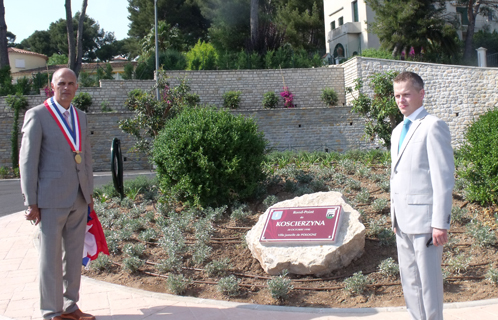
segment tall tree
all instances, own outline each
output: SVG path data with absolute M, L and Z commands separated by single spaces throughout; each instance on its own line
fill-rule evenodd
M 78 22 L 77 43 L 77 56 L 76 61 L 75 68 L 73 69 L 77 76 L 79 74 L 81 67 L 83 55 L 83 39 L 84 25 L 84 21 L 86 16 L 87 0 L 83 0 L 82 6 Z
M 67 32 L 67 24 L 65 19 L 60 19 L 51 23 L 48 30 L 44 31 L 36 31 L 26 39 L 24 39 L 18 47 L 31 51 L 41 53 L 50 57 L 54 54 L 60 54 L 69 55 L 69 50 Z M 95 20 L 85 14 L 83 24 L 82 43 L 81 47 L 83 51 L 81 56 L 83 62 L 88 62 L 97 59 L 97 52 L 102 48 L 117 41 L 112 33 L 105 32 Z M 72 17 L 73 25 L 73 37 L 77 32 L 80 22 L 80 13 L 78 12 Z M 76 36 L 74 41 L 77 42 Z
M 0 69 L 9 66 L 8 48 L 7 37 L 7 26 L 5 20 L 5 12 L 4 1 L 0 0 Z
M 365 0 L 368 5 L 375 11 L 376 17 L 376 21 L 368 26 L 379 37 L 382 47 L 391 51 L 393 56 L 399 56 L 404 50 L 407 54 L 413 47 L 414 54 L 419 57 L 423 49 L 435 48 L 445 55 L 453 55 L 457 50 L 457 44 L 451 28 L 445 28 L 446 22 L 443 16 L 445 5 L 445 0 L 393 0 L 389 1 L 377 0 Z
M 473 39 L 475 31 L 475 27 L 477 15 L 492 15 L 496 9 L 498 9 L 498 0 L 458 0 L 458 3 L 466 7 L 467 9 L 467 15 L 468 21 L 467 30 L 465 38 L 464 57 L 463 55 L 464 60 L 470 60 L 474 54 Z
M 65 2 L 66 14 L 66 28 L 67 32 L 68 54 L 68 68 L 69 68 L 74 71 L 75 70 L 76 60 L 75 42 L 73 25 L 72 21 L 71 0 L 66 0 Z
M 195 0 L 199 6 L 203 16 L 211 22 L 208 34 L 211 42 L 217 50 L 222 52 L 227 51 L 238 51 L 245 48 L 251 42 L 250 23 L 250 10 L 251 0 Z
M 318 50 L 323 51 L 325 47 L 324 37 L 323 0 L 279 0 L 276 12 L 275 21 L 281 30 L 285 32 L 285 41 L 291 44 L 294 49 L 305 49 L 308 51 L 314 51 Z
M 209 21 L 202 15 L 196 0 L 158 0 L 157 3 L 158 20 L 162 20 L 174 27 L 178 27 L 185 36 L 185 40 L 188 46 L 194 46 L 199 38 L 205 40 L 207 35 L 207 31 L 209 26 Z M 128 0 L 128 8 L 130 24 L 128 35 L 137 39 L 143 39 L 149 32 L 154 23 L 154 1 L 148 0 Z
M 258 42 L 258 38 L 259 18 L 259 0 L 251 0 L 251 13 L 250 17 L 251 35 L 251 41 L 253 45 L 253 46 Z

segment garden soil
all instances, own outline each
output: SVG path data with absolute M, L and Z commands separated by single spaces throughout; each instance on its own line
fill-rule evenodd
M 217 223 L 210 244 L 213 249 L 208 261 L 229 258 L 232 266 L 227 274 L 234 274 L 239 280 L 239 295 L 229 297 L 219 293 L 216 284 L 220 277 L 209 277 L 201 266 L 192 265 L 189 255 L 184 256 L 183 275 L 193 280 L 183 295 L 201 298 L 223 300 L 266 305 L 280 305 L 306 307 L 358 308 L 404 306 L 404 300 L 399 277 L 386 277 L 379 273 L 378 266 L 382 261 L 390 257 L 397 260 L 395 244 L 384 246 L 378 238 L 368 235 L 369 226 L 368 222 L 379 217 L 379 213 L 372 212 L 369 205 L 356 204 L 354 208 L 363 210 L 362 218 L 367 228 L 367 236 L 363 255 L 344 268 L 318 278 L 313 276 L 287 275 L 293 287 L 286 299 L 274 299 L 267 287 L 267 282 L 271 277 L 263 271 L 259 263 L 251 254 L 242 240 L 249 229 L 257 222 L 260 215 L 264 213 L 265 207 L 260 200 L 248 205 L 255 213 L 244 221 L 234 221 L 227 218 Z M 491 268 L 498 269 L 498 254 L 496 245 L 485 247 L 476 246 L 472 238 L 466 231 L 466 226 L 470 221 L 470 217 L 459 223 L 453 223 L 450 232 L 451 244 L 446 246 L 443 261 L 443 269 L 448 271 L 444 286 L 444 303 L 498 298 L 498 286 L 485 279 L 486 272 Z M 109 272 L 101 272 L 90 269 L 82 271 L 84 275 L 99 280 L 155 292 L 169 293 L 166 280 L 167 274 L 159 274 L 154 267 L 156 263 L 167 256 L 157 244 L 148 242 L 144 258 L 148 262 L 137 272 L 131 274 L 122 270 L 121 265 L 124 255 L 120 254 L 110 256 L 114 264 Z M 490 232 L 496 232 L 493 214 L 497 211 L 496 207 L 483 208 L 475 204 L 468 204 L 459 194 L 454 194 L 454 206 L 466 208 L 471 216 L 473 212 L 480 212 L 482 223 L 490 228 Z M 370 282 L 362 294 L 351 294 L 344 289 L 344 280 L 360 270 Z M 381 198 L 388 199 L 390 195 L 369 179 L 354 177 L 362 183 L 362 187 L 369 190 L 371 199 Z M 270 193 L 277 195 L 280 201 L 294 197 L 280 188 Z M 390 227 L 389 208 L 387 207 L 380 214 L 387 217 L 385 227 Z M 344 194 L 349 199 L 354 199 L 358 191 L 350 191 Z M 193 235 L 186 235 L 187 244 L 193 244 L 195 239 Z M 377 167 L 374 171 L 385 172 L 387 168 Z M 155 206 L 151 205 L 149 210 L 155 210 Z M 137 243 L 137 239 L 130 242 Z

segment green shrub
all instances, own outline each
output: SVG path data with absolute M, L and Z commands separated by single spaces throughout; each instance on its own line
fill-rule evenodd
M 254 195 L 259 183 L 265 179 L 263 171 L 263 164 L 266 142 L 262 133 L 257 131 L 257 126 L 253 120 L 211 108 L 193 108 L 187 109 L 175 118 L 167 122 L 154 144 L 153 159 L 157 166 L 157 170 L 160 185 L 164 192 L 169 192 L 190 203 L 200 204 L 204 207 L 229 203 L 239 199 L 245 199 Z
M 205 266 L 205 271 L 209 277 L 217 276 L 221 276 L 226 274 L 232 266 L 229 259 L 225 258 L 221 260 L 214 260 L 209 263 Z
M 457 221 L 455 222 L 463 223 L 469 218 L 468 214 L 468 210 L 464 208 L 461 208 L 457 206 L 453 206 L 451 212 L 451 217 L 452 221 Z
M 137 245 L 130 244 L 132 243 L 128 243 L 124 245 L 123 250 L 124 253 L 131 257 L 138 257 L 142 256 L 146 248 L 144 244 L 140 243 L 135 244 Z
M 250 212 L 245 204 L 241 204 L 234 207 L 230 216 L 231 219 L 237 221 L 243 221 L 247 219 L 249 217 L 250 213 Z
M 356 295 L 363 293 L 367 286 L 370 282 L 370 280 L 368 280 L 367 276 L 363 275 L 362 271 L 361 271 L 354 273 L 351 277 L 344 279 L 345 288 L 343 288 L 351 294 Z
M 104 101 L 102 101 L 101 106 L 101 111 L 104 112 L 112 112 L 113 110 L 110 106 L 109 102 L 106 100 Z
M 223 94 L 223 107 L 233 109 L 237 109 L 240 105 L 241 97 L 240 99 L 241 91 L 228 91 Z
M 212 70 L 216 69 L 216 63 L 218 56 L 216 50 L 211 43 L 204 42 L 199 39 L 196 45 L 186 54 L 187 64 L 187 70 Z
M 220 279 L 218 283 L 217 288 L 219 292 L 225 295 L 231 296 L 235 296 L 238 295 L 239 291 L 239 282 L 234 275 L 230 275 L 230 276 Z
M 134 70 L 134 66 L 131 62 L 127 62 L 124 67 L 124 71 L 122 75 L 121 75 L 124 80 L 129 80 L 133 79 Z
M 487 272 L 485 276 L 485 279 L 492 284 L 497 285 L 498 283 L 498 270 L 493 268 L 490 268 Z
M 90 267 L 92 270 L 100 272 L 105 271 L 109 271 L 112 267 L 112 262 L 108 255 L 103 254 L 101 253 L 95 260 L 90 263 Z
M 192 253 L 192 261 L 195 265 L 199 265 L 203 263 L 206 259 L 207 260 L 211 253 L 212 249 L 212 247 L 211 247 L 206 244 L 202 242 L 197 242 L 192 248 L 193 252 Z
M 498 107 L 479 117 L 479 119 L 470 125 L 465 134 L 465 143 L 459 152 L 463 166 L 458 171 L 458 176 L 467 181 L 465 189 L 466 198 L 470 201 L 475 201 L 483 205 L 492 203 L 497 205 L 498 201 Z
M 137 257 L 133 256 L 125 258 L 124 258 L 122 263 L 123 263 L 122 267 L 124 270 L 125 271 L 129 273 L 136 273 L 139 269 L 142 265 L 143 267 L 144 262 Z
M 162 273 L 173 272 L 179 272 L 182 270 L 183 262 L 181 257 L 175 256 L 171 256 L 167 258 L 169 259 L 161 260 L 160 260 L 158 264 L 155 265 L 155 267 L 158 271 Z
M 15 169 L 19 168 L 19 152 L 18 148 L 19 144 L 18 142 L 19 132 L 19 119 L 21 112 L 27 108 L 28 104 L 26 97 L 19 93 L 14 94 L 16 95 L 8 95 L 6 99 L 5 98 L 6 103 L 10 108 L 14 110 L 13 124 L 13 128 L 11 134 L 11 159 L 12 167 L 15 171 Z
M 446 261 L 448 271 L 452 273 L 456 273 L 458 274 L 465 273 L 469 267 L 470 263 L 472 259 L 471 257 L 467 257 L 462 254 L 452 257 Z
M 370 194 L 368 190 L 367 189 L 363 189 L 356 195 L 355 199 L 358 203 L 367 204 L 371 203 L 370 202 Z
M 372 210 L 377 213 L 381 213 L 384 209 L 386 209 L 389 203 L 389 200 L 387 199 L 382 198 L 378 198 L 372 202 Z
M 85 112 L 88 112 L 89 108 L 92 104 L 92 98 L 90 94 L 85 92 L 80 92 L 82 93 L 77 94 L 73 100 L 72 103 L 75 107 Z
M 324 88 L 323 90 L 322 88 L 321 99 L 327 106 L 331 107 L 337 105 L 338 100 L 338 96 L 334 89 L 330 88 Z
M 395 245 L 396 241 L 396 236 L 392 229 L 388 228 L 384 228 L 379 232 L 377 236 L 379 240 L 380 245 L 383 246 L 390 246 Z
M 481 247 L 486 247 L 491 246 L 496 244 L 497 240 L 496 236 L 495 231 L 491 228 L 482 224 L 481 222 L 477 221 L 471 221 L 471 223 L 467 224 L 467 229 L 466 233 L 470 235 L 474 240 L 474 245 Z
M 277 107 L 279 100 L 279 99 L 276 93 L 272 91 L 270 91 L 265 93 L 264 92 L 262 103 L 263 107 L 267 109 L 272 109 Z
M 273 195 L 268 195 L 263 201 L 263 203 L 266 207 L 267 208 L 271 207 L 273 205 L 279 201 L 277 196 Z
M 289 293 L 293 288 L 293 286 L 290 279 L 285 278 L 288 274 L 287 270 L 284 270 L 282 274 L 267 281 L 267 285 L 271 295 L 274 299 L 279 299 L 283 300 L 287 298 Z
M 182 274 L 177 275 L 173 274 L 169 274 L 167 280 L 167 286 L 170 291 L 174 294 L 180 295 L 184 293 L 192 282 L 193 281 L 189 278 L 184 277 Z
M 98 85 L 98 82 L 96 78 L 84 70 L 80 72 L 78 79 L 79 85 L 82 87 L 94 87 Z
M 395 59 L 390 52 L 384 49 L 379 49 L 372 48 L 368 49 L 363 49 L 360 55 L 360 56 L 367 57 L 384 59 L 388 59 L 392 60 Z
M 399 266 L 397 262 L 391 257 L 389 257 L 381 262 L 378 267 L 380 273 L 385 276 L 390 277 L 396 277 L 399 273 Z

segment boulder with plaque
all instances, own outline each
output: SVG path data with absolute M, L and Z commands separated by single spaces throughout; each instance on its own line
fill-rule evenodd
M 257 223 L 246 235 L 246 241 L 253 256 L 258 260 L 265 271 L 272 275 L 277 275 L 285 269 L 294 274 L 307 274 L 322 275 L 346 266 L 354 259 L 360 257 L 364 251 L 365 237 L 365 227 L 360 221 L 360 214 L 347 203 L 340 192 L 319 192 L 280 202 L 272 206 L 262 215 Z

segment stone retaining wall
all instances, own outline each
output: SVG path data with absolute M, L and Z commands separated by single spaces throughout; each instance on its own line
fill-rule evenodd
M 364 82 L 364 92 L 371 95 L 372 91 L 369 87 L 370 81 L 369 77 L 376 73 L 392 70 L 400 71 L 414 71 L 424 79 L 426 96 L 424 105 L 428 111 L 442 119 L 449 125 L 454 147 L 463 144 L 466 127 L 480 115 L 498 105 L 498 69 L 425 63 L 357 57 L 343 64 L 345 75 L 345 87 L 352 87 L 354 78 L 362 78 Z M 352 96 L 347 94 L 347 104 L 352 104 Z
M 354 79 L 361 77 L 364 82 L 364 89 L 367 94 L 372 94 L 369 77 L 377 72 L 410 70 L 418 73 L 424 78 L 426 94 L 425 106 L 429 111 L 447 122 L 451 130 L 454 147 L 461 145 L 466 127 L 480 115 L 498 104 L 498 90 L 497 85 L 498 69 L 447 65 L 356 57 L 339 66 L 311 69 L 203 71 L 169 71 L 170 84 L 176 87 L 180 78 L 188 78 L 192 91 L 200 95 L 202 103 L 221 107 L 223 93 L 232 90 L 242 90 L 241 108 L 230 112 L 254 118 L 274 149 L 345 151 L 349 149 L 380 147 L 372 142 L 362 140 L 364 120 L 350 113 L 350 107 L 325 108 L 320 99 L 321 90 L 326 87 L 334 88 L 339 96 L 339 106 L 351 104 L 353 96 L 345 93 L 345 88 L 353 86 Z M 79 92 L 88 92 L 94 99 L 88 115 L 90 128 L 93 132 L 91 139 L 94 150 L 95 171 L 109 170 L 111 140 L 115 137 L 121 138 L 126 170 L 135 169 L 148 169 L 150 165 L 144 156 L 129 152 L 134 141 L 118 128 L 117 121 L 132 115 L 123 108 L 127 93 L 135 88 L 150 89 L 154 84 L 153 80 L 140 81 L 134 80 L 124 81 L 102 80 L 100 88 L 80 88 Z M 0 166 L 10 166 L 10 137 L 13 113 L 6 105 L 4 98 L 0 98 Z M 268 91 L 274 91 L 278 94 L 283 86 L 282 75 L 290 91 L 294 94 L 297 108 L 265 110 L 261 105 L 262 95 Z M 26 96 L 30 107 L 43 103 L 45 96 Z M 101 105 L 105 100 L 116 113 L 101 113 Z

